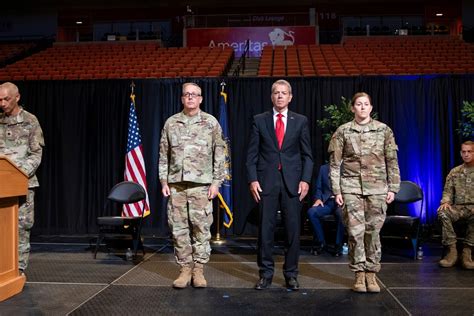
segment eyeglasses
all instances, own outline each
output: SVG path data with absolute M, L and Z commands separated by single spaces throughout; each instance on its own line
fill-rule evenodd
M 194 98 L 202 96 L 199 94 L 186 92 L 185 94 L 184 92 L 182 96 L 187 98 L 191 98 L 189 97 Z

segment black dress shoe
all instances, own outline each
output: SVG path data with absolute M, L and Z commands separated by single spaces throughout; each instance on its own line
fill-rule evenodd
M 342 247 L 340 246 L 336 246 L 335 249 L 335 253 L 334 251 L 333 256 L 338 257 L 342 255 Z
M 257 290 L 261 290 L 266 289 L 271 286 L 272 280 L 268 278 L 261 277 L 255 286 L 256 291 Z
M 296 278 L 295 277 L 291 277 L 286 279 L 286 285 L 287 289 L 293 290 L 295 291 L 299 290 L 299 284 Z
M 316 246 L 312 248 L 312 251 L 311 251 L 314 256 L 317 256 L 325 252 L 326 251 L 326 247 L 324 246 Z

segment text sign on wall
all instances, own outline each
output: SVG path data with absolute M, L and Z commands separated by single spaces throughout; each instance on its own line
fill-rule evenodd
M 279 26 L 275 27 L 245 27 L 223 28 L 194 28 L 186 30 L 186 41 L 185 46 L 190 47 L 196 46 L 223 47 L 231 47 L 234 49 L 236 56 L 241 56 L 245 49 L 246 41 L 249 40 L 249 52 L 250 56 L 256 57 L 260 56 L 263 47 L 267 45 L 280 46 L 286 46 L 306 44 L 316 44 L 316 37 L 315 28 L 311 26 Z

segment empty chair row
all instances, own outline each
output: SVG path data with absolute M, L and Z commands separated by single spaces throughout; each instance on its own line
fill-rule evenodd
M 459 73 L 474 73 L 474 46 L 455 38 L 450 40 L 444 39 L 440 42 L 463 47 L 458 50 L 453 49 L 441 50 L 444 48 L 429 49 L 418 48 L 412 51 L 408 49 L 390 49 L 390 45 L 385 48 L 378 44 L 372 46 L 366 44 L 369 40 L 363 39 L 366 46 L 357 50 L 354 45 L 301 45 L 285 47 L 276 47 L 266 46 L 262 53 L 262 57 L 258 72 L 258 76 L 327 75 L 334 75 L 399 74 Z M 436 44 L 435 40 L 431 39 L 426 43 Z
M 147 78 L 181 76 L 221 76 L 229 66 L 233 58 L 233 50 L 229 48 L 198 48 L 162 49 L 151 51 L 143 50 L 138 54 L 127 55 L 124 51 L 105 50 L 100 52 L 94 52 L 81 49 L 80 53 L 73 51 L 69 54 L 65 53 L 63 46 L 53 46 L 53 47 L 12 64 L 4 68 L 4 75 L 25 80 L 69 79 L 74 78 L 113 78 L 126 76 L 131 77 L 142 77 Z M 96 47 L 107 47 L 98 43 L 96 46 L 90 45 Z M 169 52 L 178 52 L 175 54 Z
M 193 71 L 183 71 L 179 72 L 175 71 L 153 72 L 114 72 L 105 74 L 101 73 L 77 73 L 55 74 L 16 74 L 14 75 L 0 74 L 0 80 L 4 81 L 9 80 L 13 81 L 32 80 L 76 80 L 99 79 L 137 78 L 164 78 L 187 77 L 218 77 L 222 75 L 222 72 L 218 70 L 211 70 L 207 71 L 203 70 L 197 70 Z

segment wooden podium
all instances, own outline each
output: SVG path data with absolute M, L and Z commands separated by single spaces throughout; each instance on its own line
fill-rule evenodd
M 0 302 L 22 291 L 24 285 L 26 280 L 25 276 L 19 274 L 18 261 L 18 218 L 19 196 L 27 195 L 28 187 L 28 179 L 27 175 L 17 168 L 7 157 L 0 155 L 0 257 Z

